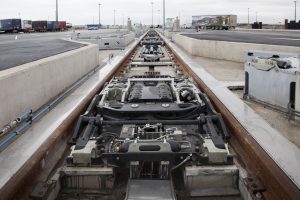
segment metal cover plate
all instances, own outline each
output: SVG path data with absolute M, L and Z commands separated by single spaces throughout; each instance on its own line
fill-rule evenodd
M 165 200 L 174 200 L 176 199 L 174 193 L 172 184 L 170 180 L 138 180 L 130 179 L 128 183 L 127 190 L 126 200 L 152 200 L 156 199 Z

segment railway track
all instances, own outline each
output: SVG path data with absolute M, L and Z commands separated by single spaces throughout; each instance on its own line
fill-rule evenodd
M 54 199 L 142 199 L 219 199 L 244 199 L 250 197 L 254 199 L 298 199 L 300 194 L 299 189 L 247 132 L 222 103 L 180 56 L 163 39 L 157 32 L 150 30 L 114 70 L 107 75 L 88 96 L 73 114 L 31 158 L 6 186 L 0 190 L 0 195 L 5 199 Z M 40 166 L 44 162 L 48 166 Z

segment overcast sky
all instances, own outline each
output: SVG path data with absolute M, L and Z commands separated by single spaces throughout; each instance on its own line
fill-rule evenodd
M 247 23 L 247 9 L 250 8 L 250 22 L 255 21 L 257 11 L 258 15 L 258 20 L 267 23 L 283 23 L 285 18 L 294 20 L 294 4 L 293 0 L 209 0 L 166 0 L 166 18 L 180 16 L 181 24 L 191 23 L 191 15 L 222 14 L 234 14 L 238 15 L 238 23 Z M 116 24 L 123 24 L 123 15 L 126 23 L 127 16 L 131 18 L 133 22 L 141 22 L 144 24 L 150 24 L 152 15 L 151 8 L 151 0 L 59 0 L 59 20 L 65 20 L 77 25 L 81 24 L 98 23 L 98 3 L 101 3 L 101 20 L 102 24 L 113 24 L 113 10 L 116 9 Z M 0 0 L 0 19 L 9 18 L 16 18 L 20 15 L 22 19 L 43 20 L 55 20 L 55 0 Z M 156 25 L 159 21 L 159 15 L 162 23 L 162 4 L 163 0 L 152 0 L 154 3 L 154 22 Z M 299 14 L 298 21 L 300 16 L 300 8 Z

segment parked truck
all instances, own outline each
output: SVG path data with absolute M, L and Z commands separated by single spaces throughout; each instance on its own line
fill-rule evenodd
M 30 20 L 22 20 L 22 28 L 21 28 L 23 32 L 32 32 L 33 31 L 32 26 L 32 21 Z
M 67 30 L 69 28 L 71 28 L 73 27 L 72 23 L 66 23 Z
M 46 20 L 42 20 L 40 21 L 32 21 L 32 27 L 35 31 L 40 32 L 46 32 L 47 30 L 47 22 Z
M 58 22 L 54 21 L 47 21 L 47 30 L 50 31 L 57 31 L 59 29 L 58 26 Z
M 228 30 L 235 29 L 235 28 L 237 25 L 237 15 L 199 15 L 197 16 L 192 16 L 192 26 L 198 31 L 202 29 L 222 30 Z
M 22 23 L 21 19 L 4 19 L 0 20 L 0 31 L 3 32 L 20 32 L 22 28 Z
M 67 25 L 66 21 L 59 21 L 58 24 L 58 31 L 63 31 L 67 30 Z

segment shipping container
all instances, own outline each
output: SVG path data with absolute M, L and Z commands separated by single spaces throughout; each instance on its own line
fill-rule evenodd
M 55 21 L 48 21 L 47 24 L 47 30 L 50 31 L 56 31 L 60 28 L 58 28 L 58 23 Z
M 21 31 L 22 25 L 21 19 L 4 19 L 0 20 L 0 31 L 9 32 L 17 32 Z
M 58 29 L 61 31 L 63 31 L 67 29 L 67 25 L 66 21 L 59 21 L 58 24 Z
M 33 30 L 42 32 L 43 31 L 47 31 L 47 21 L 41 20 L 43 21 L 32 21 L 32 26 Z
M 88 30 L 98 30 L 99 29 L 101 25 L 99 27 L 99 24 L 88 24 L 87 27 Z
M 22 20 L 22 31 L 27 32 L 31 32 L 32 30 L 32 21 L 30 20 Z
M 225 30 L 234 29 L 237 25 L 237 15 L 200 15 L 198 16 L 192 16 L 192 23 L 193 27 L 197 29 L 197 30 L 202 29 L 208 29 L 221 30 Z
M 262 22 L 254 22 L 252 25 L 252 29 L 262 29 L 262 25 L 263 26 Z
M 293 20 L 292 19 L 289 23 L 287 19 L 286 18 L 285 23 L 285 28 L 288 29 L 300 30 L 300 20 L 297 22 Z

